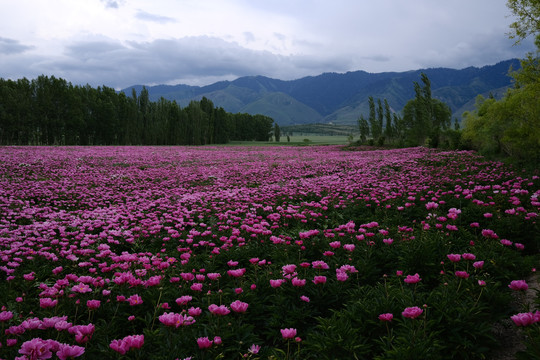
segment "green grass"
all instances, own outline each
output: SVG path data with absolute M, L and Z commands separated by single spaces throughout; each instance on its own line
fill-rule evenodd
M 288 142 L 286 136 L 280 138 L 280 142 L 270 141 L 266 142 L 254 141 L 231 141 L 226 145 L 232 145 L 236 146 L 239 145 L 262 146 L 274 146 L 279 145 L 284 146 L 291 145 L 289 146 L 308 145 L 348 145 L 348 137 L 346 136 L 308 135 L 310 136 L 290 136 L 290 142 Z M 305 141 L 306 138 L 309 141 Z

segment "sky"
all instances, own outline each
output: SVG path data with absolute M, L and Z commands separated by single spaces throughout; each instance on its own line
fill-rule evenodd
M 437 67 L 461 68 L 488 65 L 512 58 L 522 58 L 534 48 L 531 40 L 518 45 L 508 38 L 509 24 L 515 20 L 504 0 L 223 0 L 0 0 L 0 79 L 35 78 L 41 74 L 63 78 L 75 85 L 105 86 L 121 89 L 132 85 L 183 84 L 203 86 L 222 80 L 233 80 L 239 77 L 261 75 L 284 80 L 289 80 L 331 72 L 343 73 L 349 71 L 363 70 L 372 73 L 413 70 Z

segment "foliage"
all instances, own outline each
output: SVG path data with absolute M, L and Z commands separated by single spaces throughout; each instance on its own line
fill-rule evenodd
M 34 80 L 21 79 L 16 81 L 0 79 L 0 144 L 27 145 L 146 145 L 150 144 L 163 145 L 173 145 L 184 144 L 193 145 L 226 143 L 230 140 L 248 140 L 267 141 L 272 130 L 273 119 L 262 115 L 236 114 L 227 113 L 223 108 L 216 108 L 212 102 L 204 97 L 199 101 L 191 101 L 187 107 L 181 109 L 177 103 L 161 98 L 155 102 L 150 101 L 148 90 L 144 87 L 138 96 L 134 89 L 130 98 L 123 93 L 117 93 L 112 89 L 105 86 L 95 89 L 88 86 L 76 86 L 54 77 L 40 76 Z

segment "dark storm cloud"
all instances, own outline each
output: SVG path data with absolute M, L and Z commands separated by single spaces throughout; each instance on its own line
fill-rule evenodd
M 267 51 L 258 51 L 245 48 L 233 42 L 229 42 L 215 37 L 200 36 L 177 39 L 162 39 L 149 42 L 122 42 L 110 40 L 90 41 L 81 41 L 67 46 L 63 58 L 48 59 L 39 63 L 44 73 L 53 73 L 79 84 L 106 85 L 121 88 L 136 84 L 154 84 L 176 82 L 195 83 L 207 80 L 216 81 L 226 78 L 230 79 L 250 75 L 264 75 L 277 78 L 288 79 L 323 72 L 330 64 L 339 71 L 346 70 L 347 62 L 330 58 L 317 60 L 306 56 L 280 56 Z
M 33 48 L 33 46 L 29 46 L 21 44 L 18 40 L 0 37 L 0 54 L 4 54 L 8 55 L 13 54 L 19 54 L 24 52 Z
M 140 20 L 161 23 L 176 22 L 176 19 L 170 17 L 159 15 L 153 14 L 140 10 L 138 10 L 136 14 L 136 18 Z

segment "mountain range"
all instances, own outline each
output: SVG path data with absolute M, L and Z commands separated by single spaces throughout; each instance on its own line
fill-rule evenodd
M 354 125 L 361 114 L 367 117 L 369 112 L 368 103 L 369 96 L 382 100 L 387 99 L 392 111 L 399 112 L 410 99 L 415 98 L 413 82 L 420 82 L 420 73 L 425 73 L 431 81 L 432 97 L 438 99 L 449 105 L 453 113 L 453 117 L 460 119 L 463 112 L 474 109 L 474 103 L 477 95 L 501 97 L 512 84 L 512 79 L 509 75 L 509 69 L 517 69 L 521 66 L 518 59 L 512 59 L 481 67 L 470 67 L 462 69 L 434 68 L 397 72 L 370 73 L 363 71 L 358 71 L 343 73 L 328 73 L 287 81 L 260 76 L 248 76 L 239 78 L 233 81 L 221 81 L 207 86 L 173 85 L 160 85 L 146 87 L 149 93 L 150 100 L 155 101 L 162 97 L 169 100 L 174 100 L 183 107 L 193 100 L 199 100 L 203 97 L 210 99 L 216 107 L 223 107 L 227 112 L 236 113 L 263 114 L 271 117 L 281 126 L 302 124 L 323 123 Z M 134 88 L 139 94 L 143 85 L 135 85 L 122 90 L 129 96 Z

